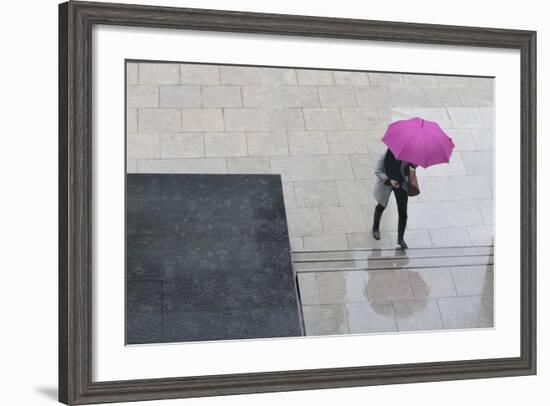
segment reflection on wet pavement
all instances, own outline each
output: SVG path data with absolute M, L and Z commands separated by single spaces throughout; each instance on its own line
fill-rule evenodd
M 294 257 L 297 268 L 307 335 L 323 335 L 390 332 L 493 327 L 493 283 L 494 277 L 493 250 L 491 246 L 404 250 L 398 249 L 341 250 L 330 252 L 296 252 Z

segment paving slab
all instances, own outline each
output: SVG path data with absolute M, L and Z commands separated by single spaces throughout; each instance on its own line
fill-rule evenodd
M 274 175 L 187 175 L 127 174 L 127 342 L 130 344 L 298 336 L 303 335 L 302 319 L 295 275 L 292 265 L 281 178 Z

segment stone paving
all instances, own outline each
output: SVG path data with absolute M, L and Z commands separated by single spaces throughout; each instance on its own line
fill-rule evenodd
M 370 234 L 375 201 L 372 196 L 375 161 L 386 148 L 380 141 L 388 124 L 395 120 L 417 116 L 438 122 L 453 139 L 456 147 L 449 164 L 418 170 L 421 195 L 409 200 L 409 220 L 406 239 L 410 247 L 443 247 L 493 244 L 493 175 L 494 132 L 493 127 L 493 80 L 486 78 L 296 69 L 161 63 L 128 63 L 127 71 L 127 173 L 244 173 L 281 174 L 291 242 L 293 251 L 396 247 L 397 211 L 392 197 L 381 223 L 381 241 L 375 241 Z M 392 300 L 392 329 L 412 329 L 416 324 L 399 324 L 399 315 L 407 308 L 415 308 L 434 323 L 449 328 L 454 323 L 444 315 L 458 314 L 457 309 L 478 309 L 478 315 L 489 307 L 486 295 L 428 298 L 411 296 Z M 346 308 L 346 329 L 355 331 L 353 315 L 366 311 L 362 302 L 322 303 L 324 311 L 304 305 L 305 318 L 325 320 L 325 313 L 336 319 Z M 430 318 L 436 302 L 441 316 L 436 323 Z M 387 311 L 387 302 L 380 311 Z
M 132 63 L 128 65 L 128 173 L 280 173 L 283 179 L 293 249 L 325 249 L 348 247 L 391 246 L 395 241 L 396 211 L 392 206 L 384 213 L 381 242 L 373 241 L 369 233 L 374 203 L 371 193 L 374 181 L 373 166 L 378 155 L 386 148 L 380 141 L 386 127 L 392 120 L 417 116 L 438 121 L 454 140 L 456 149 L 449 164 L 418 171 L 422 194 L 410 200 L 408 243 L 418 246 L 437 246 L 492 243 L 493 181 L 493 91 L 491 79 L 439 76 L 200 65 Z
M 313 335 L 455 329 L 493 327 L 493 305 L 494 269 L 492 248 L 468 246 L 459 248 L 408 249 L 406 253 L 399 249 L 377 249 L 360 251 L 310 252 L 294 253 L 294 259 L 303 307 L 306 334 Z

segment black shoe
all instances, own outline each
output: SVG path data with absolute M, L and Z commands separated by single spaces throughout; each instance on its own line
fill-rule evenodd
M 379 226 L 383 211 L 384 211 L 384 207 L 378 204 L 375 208 L 374 213 L 372 232 L 373 238 L 377 240 L 380 240 L 380 235 Z
M 408 249 L 408 245 L 406 243 L 403 238 L 399 238 L 398 241 L 398 245 L 400 245 L 403 250 Z
M 404 215 L 400 215 L 398 221 L 398 234 L 397 232 L 398 237 L 397 242 L 401 247 L 404 250 L 408 248 L 408 246 L 404 240 L 404 236 L 407 222 L 407 216 L 406 214 Z

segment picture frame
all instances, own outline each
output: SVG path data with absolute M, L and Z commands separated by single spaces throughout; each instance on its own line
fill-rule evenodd
M 536 33 L 531 31 L 318 17 L 162 7 L 70 1 L 59 5 L 59 401 L 66 404 L 80 404 L 177 398 L 406 383 L 527 375 L 536 374 Z M 106 25 L 215 31 L 249 34 L 273 34 L 293 36 L 510 49 L 519 50 L 521 63 L 521 128 L 520 137 L 521 195 L 520 278 L 521 306 L 520 357 L 357 367 L 332 368 L 116 381 L 94 381 L 92 377 L 93 348 L 92 343 L 92 243 L 92 111 L 92 27 L 98 24 Z

